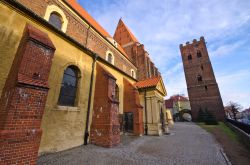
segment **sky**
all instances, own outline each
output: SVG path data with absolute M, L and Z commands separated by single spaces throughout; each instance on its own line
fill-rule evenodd
M 200 36 L 204 36 L 207 43 L 207 46 L 213 68 L 223 101 L 224 105 L 227 105 L 229 101 L 237 102 L 245 108 L 250 107 L 250 0 L 157 0 L 77 0 L 113 37 L 115 30 L 120 17 L 134 34 L 140 43 L 144 44 L 146 49 L 149 53 L 152 60 L 159 69 L 162 75 L 168 94 L 167 98 L 175 94 L 184 94 L 188 96 L 181 56 L 179 49 L 179 45 L 200 38 Z

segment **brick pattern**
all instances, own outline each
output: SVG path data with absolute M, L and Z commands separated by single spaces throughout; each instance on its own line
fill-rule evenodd
M 101 57 L 106 60 L 106 51 L 108 50 L 112 51 L 113 54 L 115 58 L 115 63 L 114 65 L 118 68 L 122 70 L 129 75 L 131 75 L 130 70 L 132 69 L 137 70 L 135 66 L 126 60 L 126 55 L 121 55 L 117 49 L 112 45 L 105 42 L 96 34 L 85 25 L 82 20 L 77 17 L 69 10 L 66 7 L 56 0 L 36 0 L 33 4 L 33 1 L 31 4 L 30 0 L 16 0 L 25 6 L 30 9 L 38 15 L 43 18 L 45 14 L 47 6 L 50 5 L 55 5 L 62 9 L 66 17 L 69 22 L 67 28 L 66 34 L 84 46 L 88 48 L 96 53 Z M 125 66 L 127 67 L 122 67 Z
M 197 120 L 198 114 L 199 109 L 207 110 L 215 115 L 218 120 L 224 120 L 225 116 L 223 104 L 218 86 L 209 57 L 208 52 L 206 46 L 204 37 L 200 37 L 200 41 L 195 40 L 191 43 L 187 42 L 185 46 L 181 45 L 180 47 L 186 80 L 189 98 L 191 106 L 191 110 L 193 121 Z M 202 80 L 200 83 L 197 79 L 198 74 L 202 76 Z M 201 51 L 202 57 L 198 58 L 197 55 L 197 51 Z M 193 59 L 189 60 L 188 57 L 191 53 Z
M 124 97 L 123 104 L 124 102 L 124 112 L 132 112 L 133 114 L 133 130 L 134 128 L 133 133 L 136 135 L 142 135 L 143 133 L 143 107 L 140 105 L 139 94 L 138 90 L 127 80 L 124 77 L 123 81 L 124 85 L 124 95 L 130 97 Z
M 137 73 L 137 78 L 138 80 L 142 80 L 156 76 L 159 76 L 160 74 L 154 64 L 149 57 L 148 53 L 147 52 L 144 47 L 144 45 L 139 43 L 138 41 L 121 19 L 120 19 L 117 26 L 114 36 L 114 38 L 124 49 L 126 53 L 129 57 L 134 65 L 138 68 Z
M 2 93 L 0 101 L 0 147 L 0 164 L 35 164 L 36 162 L 42 131 L 40 128 L 48 91 L 48 78 L 55 49 L 52 43 L 46 34 L 36 29 L 30 25 L 27 25 L 25 29 L 24 35 L 18 49 L 17 54 L 14 60 Z
M 97 63 L 96 69 L 97 73 L 96 78 L 95 90 L 94 103 L 93 111 L 91 128 L 90 133 L 90 142 L 93 144 L 100 146 L 107 147 L 111 147 L 116 145 L 120 143 L 120 128 L 118 112 L 118 106 L 119 102 L 115 99 L 115 83 L 116 79 L 107 71 L 98 64 Z

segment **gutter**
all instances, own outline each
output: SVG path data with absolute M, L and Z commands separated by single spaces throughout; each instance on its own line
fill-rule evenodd
M 147 106 L 146 93 L 146 88 L 144 91 L 144 102 L 145 106 L 144 104 L 145 112 L 145 135 L 148 135 L 148 127 L 147 114 Z
M 93 58 L 92 68 L 91 75 L 90 86 L 88 100 L 87 114 L 86 119 L 85 129 L 84 138 L 84 145 L 87 145 L 88 144 L 89 130 L 89 119 L 90 115 L 91 99 L 92 93 L 93 83 L 94 75 L 95 65 L 98 57 L 99 56 L 95 54 L 95 56 Z

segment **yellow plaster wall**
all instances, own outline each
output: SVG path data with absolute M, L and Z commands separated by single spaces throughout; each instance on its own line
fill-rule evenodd
M 0 94 L 2 94 L 2 91 L 4 87 L 9 72 L 13 61 L 20 41 L 22 36 L 24 26 L 18 24 L 22 21 L 15 19 L 18 17 L 17 16 L 16 12 L 9 10 L 9 8 L 5 6 L 0 2 L 0 53 Z M 20 27 L 18 28 L 13 28 L 15 27 Z
M 62 150 L 81 145 L 83 142 L 83 137 L 85 126 L 86 115 L 91 72 L 92 58 L 79 49 L 69 43 L 53 33 L 53 32 L 21 14 L 0 3 L 0 67 L 0 91 L 3 88 L 14 57 L 25 27 L 26 23 L 29 23 L 44 32 L 48 34 L 56 48 L 55 54 L 52 62 L 52 66 L 49 78 L 49 83 L 50 89 L 48 95 L 44 114 L 41 127 L 42 127 L 43 132 L 39 151 L 40 153 L 47 152 L 53 152 Z M 70 65 L 76 65 L 80 69 L 81 77 L 78 86 L 77 106 L 73 108 L 67 107 L 58 107 L 57 105 L 64 69 Z
M 160 115 L 160 110 L 161 106 L 164 114 L 165 110 L 163 104 L 164 96 L 156 89 L 152 90 L 147 90 L 146 94 L 147 104 L 147 112 L 148 130 L 148 134 L 151 135 L 160 135 L 162 134 L 161 130 Z M 144 97 L 144 91 L 141 91 L 140 94 L 140 102 L 143 107 L 143 121 L 145 124 L 145 109 L 144 104 L 145 106 Z

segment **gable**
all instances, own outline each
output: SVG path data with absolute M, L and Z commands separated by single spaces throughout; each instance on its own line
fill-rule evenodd
M 157 84 L 156 89 L 165 96 L 167 95 L 167 92 L 164 84 L 162 78 L 161 78 L 159 82 Z

